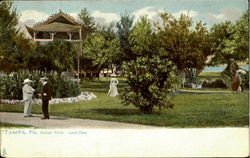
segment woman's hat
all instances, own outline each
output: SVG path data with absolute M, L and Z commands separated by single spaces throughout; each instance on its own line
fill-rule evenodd
M 33 82 L 33 81 L 29 79 L 25 79 L 23 83 L 24 84 Z

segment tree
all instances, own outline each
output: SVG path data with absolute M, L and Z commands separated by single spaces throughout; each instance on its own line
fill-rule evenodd
M 236 47 L 236 51 L 238 55 L 238 59 L 236 60 L 244 62 L 249 62 L 248 54 L 249 48 L 249 17 L 248 10 L 246 10 L 243 14 L 241 18 L 237 21 L 236 25 L 234 26 L 235 32 L 233 35 L 233 37 L 235 41 Z
M 69 70 L 74 70 L 74 66 L 76 59 L 76 49 L 71 42 L 60 40 L 56 40 L 51 42 L 46 46 L 45 50 L 47 53 L 49 60 L 51 60 L 52 64 L 55 68 L 55 69 L 59 71 L 59 72 Z
M 153 33 L 151 24 L 150 23 L 150 22 L 146 16 L 144 16 L 140 18 L 140 19 L 135 25 L 129 37 L 129 44 L 130 42 L 132 52 L 131 52 L 130 56 L 131 60 L 135 60 L 138 57 L 143 56 L 147 56 L 151 57 L 155 55 L 157 52 L 158 46 L 156 40 L 157 42 L 157 38 L 155 34 L 156 33 Z
M 223 73 L 224 76 L 233 77 L 235 73 L 235 71 L 239 68 L 238 63 L 240 62 L 244 62 L 248 61 L 248 50 L 249 46 L 248 35 L 248 11 L 244 12 L 241 18 L 234 25 L 232 22 L 228 21 L 213 25 L 211 29 L 211 35 L 213 43 L 212 47 L 212 51 L 214 56 L 211 61 L 210 65 L 214 65 L 227 64 L 227 66 Z
M 159 40 L 159 47 L 161 47 L 161 53 L 167 58 L 173 62 L 177 67 L 179 73 L 184 72 L 197 72 L 195 70 L 201 71 L 205 67 L 207 58 L 211 53 L 210 49 L 211 43 L 209 33 L 205 26 L 202 22 L 197 22 L 195 26 L 194 26 L 191 18 L 187 15 L 182 14 L 179 19 L 174 18 L 171 14 L 164 12 L 159 14 L 163 23 L 156 23 L 157 33 L 157 37 Z
M 30 40 L 26 38 L 25 37 L 23 33 L 21 33 L 17 27 L 18 21 L 18 16 L 16 11 L 17 10 L 12 8 L 12 2 L 7 1 L 4 1 L 0 2 L 0 38 L 0 70 L 4 71 L 8 73 L 12 72 L 13 71 L 18 71 L 18 70 L 27 68 L 26 65 L 27 60 L 29 55 L 31 54 L 33 49 L 34 49 L 34 45 L 30 43 Z
M 118 65 L 121 65 L 123 61 L 128 61 L 132 59 L 133 59 L 131 55 L 132 53 L 131 46 L 129 42 L 129 38 L 132 28 L 134 18 L 130 16 L 126 11 L 125 13 L 121 15 L 120 19 L 121 20 L 117 22 L 116 26 L 118 30 L 117 29 L 117 34 L 119 39 L 120 45 L 121 50 L 119 56 L 118 54 L 120 61 L 119 60 Z
M 83 57 L 89 61 L 91 61 L 91 65 L 88 66 L 88 68 L 95 67 L 99 71 L 105 68 L 108 68 L 113 64 L 119 51 L 119 43 L 118 38 L 110 39 L 109 40 L 105 38 L 105 37 L 102 33 L 98 32 L 97 32 L 87 37 L 87 38 L 83 43 Z
M 82 39 L 84 39 L 89 35 L 95 31 L 95 25 L 94 18 L 90 16 L 90 15 L 86 8 L 84 8 L 84 10 L 83 8 L 79 14 L 78 15 L 78 19 L 79 17 L 81 24 L 82 22 Z
M 221 23 L 213 25 L 213 26 L 211 29 L 211 35 L 213 43 L 212 47 L 212 51 L 214 56 L 211 61 L 210 65 L 217 65 L 224 64 L 228 64 L 229 60 L 235 58 L 236 56 L 237 59 L 237 55 L 233 52 L 235 52 L 234 47 L 230 47 L 230 45 L 233 44 L 229 42 L 234 42 L 233 39 L 234 30 L 233 27 L 233 23 L 229 21 L 226 21 Z M 235 57 L 233 57 L 234 55 Z
M 114 30 L 115 30 L 115 24 L 116 23 L 112 22 L 110 24 L 106 26 L 104 25 L 98 25 L 96 29 L 96 32 L 101 33 L 104 37 L 106 40 L 112 40 L 116 38 L 116 34 Z
M 195 27 L 192 30 L 192 19 L 187 15 L 182 14 L 179 19 L 175 19 L 171 14 L 165 12 L 160 14 L 160 16 L 163 22 L 163 26 L 157 26 L 158 30 L 158 37 L 160 40 L 160 46 L 163 47 L 167 57 L 171 60 L 177 65 L 177 69 L 180 71 L 186 70 L 192 68 L 198 69 L 202 69 L 206 64 L 205 62 L 207 57 L 210 53 L 210 37 L 204 23 L 203 25 L 201 22 L 196 23 Z
M 48 71 L 53 70 L 61 72 L 64 71 L 68 70 L 73 71 L 76 66 L 77 61 L 76 56 L 77 52 L 76 54 L 77 47 L 76 43 L 72 43 L 67 41 L 59 40 L 57 40 L 50 42 L 46 45 L 40 45 L 38 42 L 36 48 L 33 52 L 28 58 L 27 66 L 28 66 L 30 70 L 35 70 Z
M 38 70 L 43 71 L 48 70 L 48 71 L 52 70 L 56 70 L 56 68 L 53 64 L 53 62 L 51 58 L 49 58 L 50 55 L 48 51 L 47 50 L 47 46 L 45 45 L 46 46 L 38 44 L 37 43 L 36 47 L 33 52 L 28 58 L 27 65 L 28 68 L 29 66 L 29 70 Z
M 145 17 L 141 17 L 139 21 L 135 25 L 129 37 L 129 41 L 132 47 L 131 48 L 133 56 L 133 60 L 124 63 L 122 67 L 124 69 L 127 80 L 129 87 L 125 89 L 121 96 L 122 102 L 125 104 L 132 104 L 137 107 L 138 107 L 141 112 L 148 114 L 153 113 L 153 108 L 157 106 L 160 110 L 163 108 L 171 108 L 174 106 L 171 102 L 171 92 L 175 78 L 175 65 L 170 61 L 166 58 L 162 58 L 162 57 L 158 50 L 155 46 L 157 42 L 155 35 L 152 31 L 150 21 Z

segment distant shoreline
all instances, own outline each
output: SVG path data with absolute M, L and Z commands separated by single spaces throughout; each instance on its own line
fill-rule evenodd
M 202 72 L 222 72 L 226 67 L 226 65 L 223 65 L 219 66 L 206 66 Z M 245 69 L 245 70 L 249 71 L 249 65 L 245 65 L 247 64 L 243 65 L 239 65 L 241 69 Z

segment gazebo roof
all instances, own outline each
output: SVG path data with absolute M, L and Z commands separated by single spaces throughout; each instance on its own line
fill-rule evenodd
M 46 25 L 41 25 L 31 28 L 27 26 L 26 26 L 29 32 L 33 30 L 36 31 L 51 32 L 78 32 L 80 27 L 81 26 L 77 26 L 63 23 L 58 22 L 54 22 Z
M 30 27 L 26 26 L 27 29 L 32 37 L 33 31 L 52 32 L 78 32 L 79 28 L 81 28 L 81 24 L 75 21 L 74 18 L 69 15 L 64 13 L 60 11 L 59 13 L 51 15 L 46 21 L 35 24 L 34 27 Z

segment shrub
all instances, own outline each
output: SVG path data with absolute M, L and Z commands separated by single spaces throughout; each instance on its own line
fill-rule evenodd
M 138 108 L 143 113 L 153 113 L 153 107 L 157 107 L 161 110 L 163 108 L 173 108 L 172 102 L 171 104 L 173 83 L 175 82 L 176 78 L 175 68 L 174 64 L 166 59 L 161 59 L 157 56 L 151 57 L 153 58 L 141 57 L 137 58 L 137 60 L 128 62 L 123 65 L 123 67 L 127 76 L 127 82 L 129 86 L 127 89 L 126 87 L 124 91 L 121 95 L 122 103 L 127 104 L 125 105 L 132 104 Z
M 192 83 L 196 83 L 197 82 L 197 78 L 199 74 L 199 73 L 196 69 L 192 68 L 193 69 L 189 69 L 185 70 L 185 81 L 187 85 L 190 85 Z
M 242 73 L 241 78 L 241 82 L 242 80 L 241 84 L 243 88 L 249 88 L 249 71 L 246 71 L 247 73 L 243 75 Z M 223 75 L 223 80 L 224 80 L 228 88 L 231 88 L 232 81 L 232 77 L 224 76 Z
M 222 79 L 217 79 L 213 81 L 205 81 L 202 83 L 202 87 L 207 88 L 227 88 L 228 87 L 224 80 Z
M 248 73 L 244 75 L 241 75 L 242 81 L 242 86 L 245 88 L 249 88 L 249 71 L 245 71 Z
M 25 78 L 28 78 L 34 81 L 31 86 L 35 89 L 35 97 L 38 97 L 38 93 L 42 92 L 41 91 L 42 86 L 40 82 L 39 83 L 40 78 L 44 75 L 36 73 L 16 73 L 18 74 L 10 75 L 6 75 L 2 77 L 1 76 L 0 85 L 1 90 L 0 97 L 3 99 L 17 99 L 21 100 L 22 98 L 22 92 L 23 82 Z M 48 82 L 52 85 L 53 90 L 53 94 L 52 97 L 57 98 L 71 97 L 76 96 L 80 94 L 80 89 L 79 85 L 75 82 L 65 78 L 55 75 L 49 74 L 45 76 L 49 78 Z

